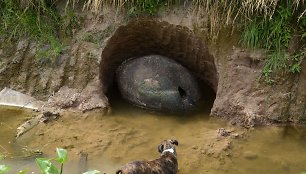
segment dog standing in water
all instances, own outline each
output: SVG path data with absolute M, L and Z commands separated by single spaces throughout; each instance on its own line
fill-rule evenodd
M 175 146 L 177 146 L 179 141 L 170 139 L 171 140 L 166 140 L 162 141 L 160 145 L 158 146 L 158 150 L 161 154 L 159 158 L 151 161 L 134 161 L 126 164 L 116 171 L 116 174 L 177 174 L 178 172 L 178 166 L 176 150 Z

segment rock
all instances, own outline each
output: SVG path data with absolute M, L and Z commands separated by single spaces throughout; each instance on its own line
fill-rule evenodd
M 71 108 L 77 109 L 83 112 L 95 109 L 106 109 L 108 105 L 108 101 L 106 97 L 104 95 L 100 95 L 98 91 L 97 92 L 95 84 L 89 83 L 86 88 L 82 91 L 80 93 L 77 89 L 73 88 L 70 88 L 66 86 L 61 87 L 59 91 L 54 94 L 54 95 L 50 96 L 47 102 L 43 107 L 47 109 L 45 110 L 50 110 L 50 108 L 64 109 Z
M 190 72 L 184 67 L 173 60 L 159 55 L 151 55 L 128 60 L 122 63 L 117 70 L 117 80 L 119 89 L 124 99 L 137 106 L 154 110 L 177 111 L 187 111 L 195 108 L 196 104 L 200 98 L 201 94 L 196 80 Z
M 217 131 L 217 136 L 220 137 L 226 137 L 230 135 L 232 131 L 228 130 L 227 130 L 224 128 L 219 128 Z
M 47 123 L 51 121 L 55 120 L 60 116 L 59 112 L 55 111 L 44 111 L 42 115 L 40 121 L 44 123 Z
M 233 138 L 238 138 L 239 136 L 239 134 L 237 133 L 235 133 L 233 134 L 232 135 Z
M 15 90 L 8 88 L 5 87 L 0 93 L 0 105 L 14 106 L 18 107 L 22 107 L 36 110 L 42 107 L 44 103 L 44 102 L 38 100 L 26 94 L 24 94 Z
M 249 160 L 254 160 L 258 158 L 258 155 L 250 151 L 245 151 L 243 154 L 244 157 Z
M 196 149 L 200 148 L 196 145 L 192 146 L 193 151 L 194 150 L 198 150 Z

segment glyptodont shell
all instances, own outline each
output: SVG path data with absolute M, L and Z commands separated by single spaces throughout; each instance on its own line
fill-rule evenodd
M 201 96 L 198 84 L 196 80 L 190 72 L 184 67 L 175 61 L 160 55 L 149 55 L 141 57 L 129 59 L 120 65 L 116 72 L 118 86 L 122 96 L 124 99 L 137 106 L 153 110 L 178 112 L 191 110 L 195 108 L 195 105 L 199 100 Z

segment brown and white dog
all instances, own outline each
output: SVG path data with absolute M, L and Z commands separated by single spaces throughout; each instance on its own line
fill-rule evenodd
M 175 145 L 177 146 L 179 141 L 170 139 L 171 140 L 166 140 L 162 141 L 160 145 L 158 146 L 158 150 L 161 154 L 159 158 L 151 161 L 134 161 L 126 164 L 116 171 L 116 174 L 177 174 L 178 172 L 178 165 L 176 151 Z

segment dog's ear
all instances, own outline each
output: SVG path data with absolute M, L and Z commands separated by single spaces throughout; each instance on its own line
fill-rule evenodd
M 174 145 L 178 146 L 178 141 L 176 140 L 171 140 L 171 143 Z
M 161 143 L 158 147 L 158 152 L 161 153 L 162 153 L 164 149 L 164 145 L 162 144 Z

